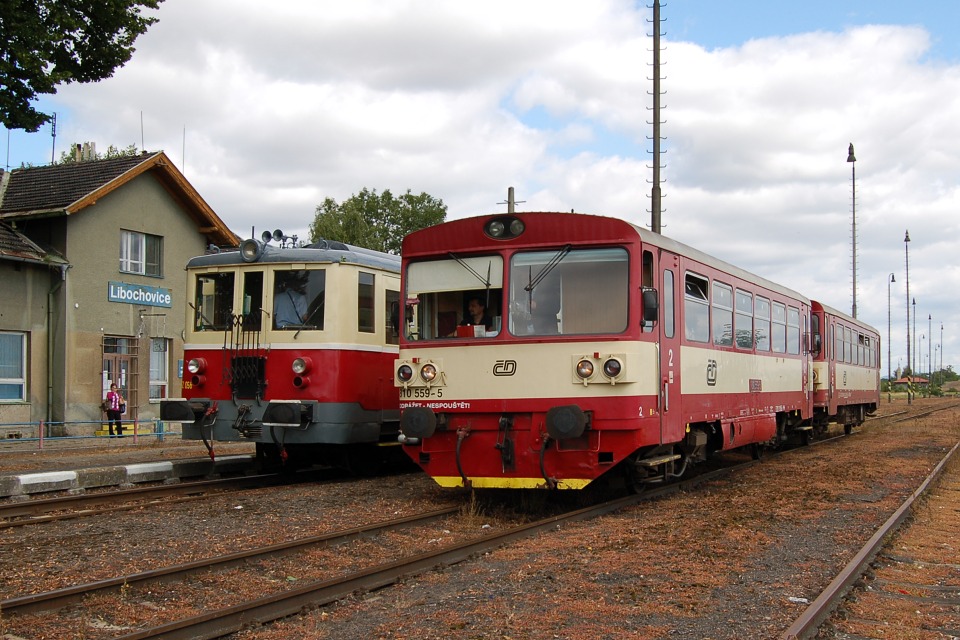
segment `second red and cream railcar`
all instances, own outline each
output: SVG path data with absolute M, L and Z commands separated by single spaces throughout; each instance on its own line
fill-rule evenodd
M 402 441 L 406 452 L 440 485 L 485 488 L 582 488 L 603 475 L 639 487 L 674 476 L 716 451 L 779 444 L 807 429 L 814 415 L 811 356 L 808 343 L 811 301 L 801 294 L 663 236 L 614 218 L 564 213 L 525 213 L 483 216 L 449 222 L 410 234 L 404 241 L 402 270 L 405 324 L 394 372 L 400 395 Z M 470 300 L 479 298 L 489 319 L 479 326 L 456 327 Z
M 818 432 L 824 431 L 832 421 L 843 426 L 846 433 L 850 433 L 853 427 L 863 424 L 867 416 L 875 412 L 880 402 L 880 336 L 874 328 L 852 317 L 819 302 L 813 300 L 811 323 L 813 363 L 813 400 L 814 404 L 813 429 Z

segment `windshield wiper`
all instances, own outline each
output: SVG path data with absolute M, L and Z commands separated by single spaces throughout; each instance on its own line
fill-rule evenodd
M 523 288 L 530 293 L 565 257 L 570 251 L 572 247 L 568 244 L 559 250 L 543 267 L 538 273 L 536 277 L 529 279 L 529 284 Z

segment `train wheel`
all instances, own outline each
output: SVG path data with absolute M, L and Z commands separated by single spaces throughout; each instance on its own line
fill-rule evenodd
M 845 424 L 844 427 L 844 431 L 845 435 L 851 435 L 853 429 L 853 425 L 851 424 Z
M 758 461 L 763 459 L 764 447 L 759 443 L 754 443 L 751 447 L 751 455 L 752 459 Z

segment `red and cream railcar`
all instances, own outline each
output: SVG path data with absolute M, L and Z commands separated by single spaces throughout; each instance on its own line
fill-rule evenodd
M 848 435 L 854 427 L 863 424 L 867 415 L 872 415 L 877 409 L 880 399 L 880 336 L 874 328 L 850 316 L 817 301 L 812 301 L 811 320 L 813 363 L 813 393 L 814 413 L 812 424 L 815 431 L 824 432 L 831 421 L 843 426 Z
M 402 443 L 406 452 L 440 485 L 485 488 L 582 488 L 604 474 L 637 487 L 664 480 L 716 451 L 780 443 L 811 418 L 810 356 L 803 339 L 809 332 L 810 302 L 804 296 L 660 235 L 617 219 L 567 213 L 523 213 L 485 216 L 449 222 L 410 234 L 403 242 L 402 284 L 407 313 L 394 378 L 400 393 Z M 477 326 L 457 327 L 471 298 L 480 298 L 490 319 Z
M 238 249 L 191 258 L 186 267 L 189 307 L 184 338 L 183 397 L 161 400 L 161 420 L 181 423 L 183 439 L 203 440 L 210 448 L 214 442 L 254 442 L 260 464 L 269 468 L 281 463 L 296 467 L 319 463 L 369 468 L 386 446 L 396 450 L 399 421 L 398 396 L 392 382 L 392 367 L 398 351 L 399 257 L 327 240 L 301 247 L 270 246 L 268 231 L 262 240 L 245 240 Z

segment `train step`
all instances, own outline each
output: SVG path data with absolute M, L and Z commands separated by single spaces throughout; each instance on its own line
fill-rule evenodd
M 669 454 L 665 455 L 638 460 L 636 464 L 648 467 L 655 467 L 678 459 L 682 456 L 678 454 Z

